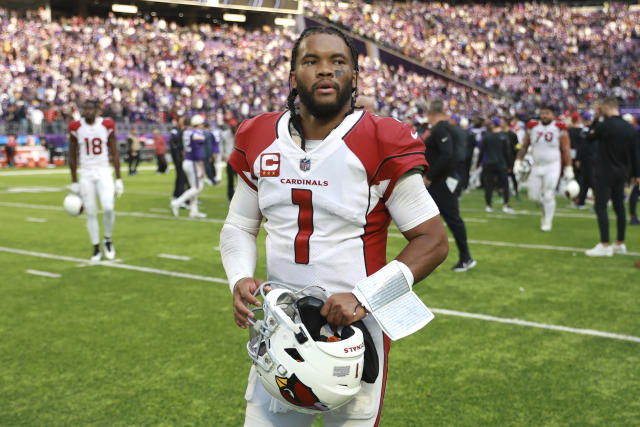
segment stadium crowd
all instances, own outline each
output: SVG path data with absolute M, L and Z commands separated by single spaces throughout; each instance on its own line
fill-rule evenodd
M 186 27 L 152 17 L 74 17 L 48 21 L 36 11 L 23 16 L 0 7 L 0 122 L 11 122 L 19 133 L 65 133 L 65 123 L 78 115 L 76 101 L 90 95 L 103 101 L 104 113 L 120 122 L 169 122 L 177 116 L 206 112 L 212 122 L 216 110 L 230 111 L 239 121 L 266 111 L 281 110 L 286 103 L 287 91 L 279 83 L 288 79 L 288 53 L 297 34 L 287 29 L 265 27 L 251 31 L 240 26 L 200 24 Z M 381 2 L 369 4 L 359 0 L 357 7 L 341 8 L 335 1 L 307 2 L 307 8 L 331 21 L 469 81 L 510 95 L 492 98 L 476 90 L 435 75 L 422 75 L 397 67 L 391 67 L 370 58 L 361 58 L 360 92 L 375 98 L 378 112 L 413 124 L 424 119 L 425 98 L 445 98 L 449 111 L 468 117 L 530 113 L 542 102 L 556 105 L 560 111 L 589 107 L 592 102 L 611 91 L 627 101 L 640 100 L 640 73 L 630 65 L 640 62 L 640 15 L 613 4 L 603 12 L 585 11 L 564 6 L 527 3 L 503 7 L 481 4 L 452 6 L 445 3 L 417 2 L 399 3 Z
M 207 24 L 185 27 L 159 19 L 147 19 L 143 17 L 63 18 L 50 22 L 35 12 L 20 17 L 14 12 L 0 8 L 0 46 L 3 56 L 0 66 L 0 121 L 15 123 L 19 133 L 65 133 L 65 122 L 78 117 L 77 101 L 90 95 L 103 101 L 104 115 L 126 122 L 169 122 L 175 117 L 205 112 L 213 116 L 218 109 L 229 110 L 239 121 L 263 112 L 281 109 L 285 105 L 287 93 L 279 83 L 288 79 L 288 56 L 295 34 L 290 30 L 265 27 L 255 30 L 229 25 L 214 26 Z M 453 110 L 469 114 L 494 110 L 498 102 L 469 87 L 432 75 L 422 75 L 399 68 L 391 67 L 370 58 L 361 58 L 360 91 L 376 98 L 379 113 L 410 122 L 422 117 L 421 98 L 447 96 Z
M 355 0 L 347 7 L 340 7 L 340 1 L 327 0 L 307 3 L 314 13 L 353 32 L 441 70 L 492 90 L 510 94 L 516 103 L 516 109 L 530 111 L 535 104 L 548 103 L 566 109 L 588 104 L 595 99 L 612 94 L 630 102 L 640 101 L 640 74 L 634 64 L 640 63 L 640 10 L 629 10 L 627 6 L 610 2 L 605 9 L 576 8 L 561 4 L 525 3 L 506 4 L 474 3 L 453 6 L 442 2 L 396 2 Z

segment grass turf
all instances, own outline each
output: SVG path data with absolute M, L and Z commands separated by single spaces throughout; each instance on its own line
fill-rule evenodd
M 80 262 L 0 251 L 0 338 L 0 425 L 242 425 L 249 360 L 244 347 L 248 334 L 233 324 L 230 293 L 226 284 Z M 640 343 L 439 314 L 425 329 L 392 345 L 382 426 L 454 425 L 638 425 L 640 421 Z M 512 201 L 519 215 L 485 214 L 482 193 L 475 191 L 462 197 L 461 206 L 477 268 L 463 274 L 449 271 L 458 259 L 453 241 L 447 261 L 414 289 L 430 307 L 629 335 L 640 337 L 640 270 L 632 266 L 640 256 L 616 256 L 606 259 L 587 258 L 580 250 L 556 250 L 552 248 L 590 248 L 599 239 L 594 212 L 569 210 L 567 202 L 560 199 L 552 233 L 539 232 L 539 210 L 529 201 Z M 156 175 L 148 167 L 135 177 L 124 176 L 125 195 L 116 201 L 117 216 L 114 237 L 119 264 L 224 279 L 218 248 L 219 232 L 227 210 L 226 187 L 207 187 L 201 197 L 207 220 L 174 219 L 167 208 L 174 174 Z M 87 260 L 92 252 L 83 218 L 70 218 L 60 207 L 69 175 L 61 168 L 48 175 L 0 173 L 0 247 Z M 627 227 L 627 248 L 640 253 L 640 227 Z M 388 248 L 389 259 L 399 252 L 405 240 L 392 228 Z M 59 279 L 24 273 L 30 269 L 60 274 Z M 191 257 L 190 262 L 159 257 L 162 253 Z M 521 243 L 550 247 L 496 246 L 496 242 Z M 264 255 L 261 249 L 257 275 L 264 276 Z

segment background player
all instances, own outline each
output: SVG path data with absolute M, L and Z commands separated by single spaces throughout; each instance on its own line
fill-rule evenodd
M 522 160 L 531 144 L 532 150 L 533 164 L 528 181 L 528 195 L 531 200 L 542 204 L 543 210 L 540 230 L 545 231 L 551 231 L 556 204 L 555 195 L 562 167 L 564 165 L 563 175 L 567 179 L 574 179 L 570 147 L 570 141 L 566 126 L 563 121 L 556 120 L 554 109 L 549 106 L 541 106 L 540 111 L 540 120 L 530 120 L 527 124 L 528 131 L 525 135 L 521 148 L 517 155 L 513 170 L 516 175 L 520 172 L 522 165 Z
M 220 238 L 222 258 L 233 294 L 235 322 L 244 329 L 248 324 L 248 303 L 259 304 L 253 293 L 263 281 L 254 275 L 257 259 L 256 235 L 265 216 L 267 272 L 268 279 L 286 283 L 299 289 L 312 284 L 320 284 L 332 294 L 320 311 L 331 325 L 347 325 L 362 319 L 372 335 L 379 357 L 379 371 L 374 384 L 365 383 L 352 402 L 337 410 L 324 415 L 325 426 L 378 426 L 384 393 L 389 340 L 351 292 L 358 281 L 373 276 L 386 264 L 387 227 L 392 218 L 409 242 L 397 258 L 417 282 L 432 272 L 445 259 L 448 249 L 447 237 L 436 206 L 424 187 L 420 173 L 426 166 L 424 147 L 415 130 L 390 118 L 377 117 L 366 111 L 354 110 L 358 73 L 357 53 L 350 40 L 339 31 L 328 27 L 311 27 L 303 32 L 292 49 L 288 112 L 264 114 L 243 122 L 236 136 L 236 147 L 229 161 L 240 177 Z M 247 404 L 245 426 L 312 426 L 314 415 L 272 407 L 272 400 L 252 369 L 246 394 Z M 294 103 L 299 94 L 300 104 Z
M 70 137 L 70 157 L 69 161 L 72 181 L 71 189 L 75 193 L 81 195 L 87 216 L 86 224 L 93 247 L 92 261 L 99 261 L 102 256 L 99 243 L 99 226 L 97 217 L 98 211 L 97 200 L 98 196 L 103 211 L 104 233 L 104 239 L 103 243 L 106 258 L 110 260 L 114 259 L 116 254 L 112 239 L 112 234 L 115 220 L 114 203 L 114 192 L 120 197 L 124 191 L 120 173 L 120 165 L 117 144 L 115 137 L 115 122 L 111 119 L 97 116 L 98 110 L 97 100 L 89 100 L 82 105 L 82 117 L 77 121 L 71 121 L 68 126 Z M 110 152 L 116 176 L 115 185 L 112 176 L 112 172 L 109 166 L 109 154 Z M 79 180 L 77 174 L 79 168 Z
M 199 212 L 197 196 L 204 188 L 205 167 L 204 169 L 204 145 L 206 141 L 206 136 L 202 128 L 205 119 L 200 115 L 194 115 L 191 120 L 191 128 L 183 132 L 184 158 L 182 164 L 182 168 L 189 182 L 190 188 L 177 198 L 171 201 L 170 206 L 174 216 L 178 217 L 179 208 L 184 202 L 189 202 L 190 218 L 205 218 L 206 214 Z

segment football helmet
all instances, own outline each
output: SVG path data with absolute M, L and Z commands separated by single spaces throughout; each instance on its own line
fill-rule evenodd
M 327 298 L 326 292 L 321 287 L 313 286 L 298 291 L 276 282 L 266 282 L 257 290 L 256 295 L 261 294 L 263 301 L 262 306 L 253 308 L 255 319 L 251 319 L 250 336 L 247 349 L 262 385 L 274 398 L 287 407 L 298 412 L 315 413 L 330 411 L 347 403 L 360 391 L 364 364 L 365 342 L 360 328 L 347 326 L 334 333 L 329 327 L 324 317 L 320 315 L 320 310 Z
M 571 200 L 577 197 L 580 191 L 580 187 L 578 183 L 575 179 L 571 179 L 566 181 L 562 189 L 562 193 L 567 199 Z
M 71 193 L 66 195 L 63 201 L 63 206 L 65 210 L 69 215 L 74 216 L 79 216 L 83 211 L 83 203 L 81 198 L 77 194 Z

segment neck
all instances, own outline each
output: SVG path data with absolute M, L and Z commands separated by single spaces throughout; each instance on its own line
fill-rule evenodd
M 444 114 L 438 113 L 437 114 L 433 114 L 430 118 L 430 122 L 435 126 L 438 123 L 442 121 L 448 121 L 448 117 Z
M 329 118 L 319 118 L 311 114 L 304 105 L 300 105 L 300 117 L 304 133 L 305 139 L 316 140 L 322 140 L 336 127 L 344 120 L 346 114 L 350 109 L 350 104 L 345 104 L 341 110 L 335 115 Z

